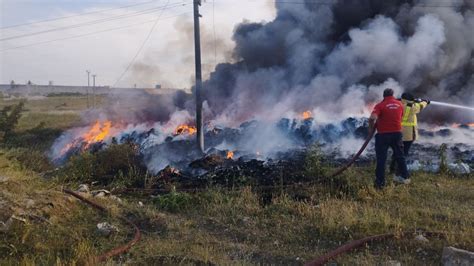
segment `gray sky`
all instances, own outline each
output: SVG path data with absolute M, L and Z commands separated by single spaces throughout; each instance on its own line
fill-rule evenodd
M 37 84 L 47 84 L 51 79 L 55 84 L 74 85 L 87 85 L 87 69 L 97 74 L 97 85 L 114 85 L 137 52 L 153 26 L 156 19 L 160 18 L 150 38 L 137 58 L 135 63 L 116 86 L 152 86 L 157 83 L 170 87 L 187 87 L 191 84 L 194 73 L 194 66 L 192 30 L 192 0 L 170 0 L 167 8 L 163 9 L 168 0 L 143 0 L 139 1 L 125 0 L 118 1 L 107 0 L 83 1 L 71 0 L 0 0 L 0 39 L 24 35 L 30 36 L 0 41 L 0 83 L 9 83 L 12 79 L 17 83 L 24 83 L 29 80 Z M 276 15 L 272 1 L 260 0 L 214 0 L 206 0 L 201 9 L 203 17 L 201 21 L 202 32 L 204 76 L 208 75 L 215 63 L 229 61 L 233 43 L 231 39 L 234 26 L 243 20 L 256 21 L 269 21 Z M 52 19 L 61 17 L 69 18 L 15 27 L 10 26 Z M 130 5 L 136 6 L 117 9 L 112 8 Z M 32 34 L 44 31 L 50 31 L 42 34 Z M 121 15 L 120 19 L 110 19 Z M 57 30 L 67 26 L 67 30 Z M 88 25 L 76 26 L 84 23 Z M 86 13 L 90 14 L 77 16 Z

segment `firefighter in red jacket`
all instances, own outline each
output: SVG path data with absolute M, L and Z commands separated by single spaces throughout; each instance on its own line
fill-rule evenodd
M 376 125 L 377 134 L 375 136 L 375 148 L 377 161 L 376 168 L 375 188 L 382 189 L 385 185 L 385 164 L 386 164 L 388 148 L 392 148 L 397 165 L 399 166 L 399 172 L 400 176 L 395 176 L 393 181 L 403 184 L 410 184 L 409 174 L 407 168 L 403 151 L 402 132 L 402 127 L 401 125 L 403 113 L 403 104 L 393 96 L 394 93 L 392 89 L 388 88 L 384 90 L 383 95 L 384 99 L 375 106 L 369 119 L 369 130 L 373 130 Z

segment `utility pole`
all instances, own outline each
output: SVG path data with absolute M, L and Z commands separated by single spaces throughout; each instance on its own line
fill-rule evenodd
M 87 107 L 89 110 L 90 105 L 89 100 L 89 96 L 90 80 L 90 71 L 88 70 L 86 70 L 87 76 L 87 87 L 86 91 L 87 99 Z
M 96 106 L 96 97 L 95 93 L 96 81 L 96 76 L 98 75 L 94 74 L 92 75 L 93 77 L 93 93 L 92 91 L 93 95 L 93 107 L 95 110 Z
M 196 108 L 196 117 L 197 137 L 197 141 L 198 147 L 201 152 L 204 152 L 204 135 L 203 128 L 202 105 L 202 99 L 201 95 L 202 85 L 201 57 L 200 29 L 199 19 L 201 16 L 199 13 L 199 7 L 201 4 L 201 0 L 193 0 L 194 8 L 194 29 L 195 51 L 195 68 L 196 82 L 195 86 Z

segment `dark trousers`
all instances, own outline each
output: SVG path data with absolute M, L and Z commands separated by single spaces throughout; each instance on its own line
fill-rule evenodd
M 395 132 L 393 133 L 380 133 L 376 134 L 375 139 L 375 148 L 377 160 L 376 171 L 376 176 L 375 185 L 377 188 L 381 188 L 385 186 L 385 165 L 387 160 L 387 156 L 388 148 L 392 148 L 395 160 L 397 163 L 400 174 L 404 179 L 409 178 L 409 175 L 406 164 L 403 150 L 402 133 L 400 132 Z
M 403 141 L 403 153 L 405 157 L 405 160 L 407 160 L 409 156 L 409 152 L 412 144 L 413 144 L 414 141 Z M 390 173 L 394 173 L 396 170 L 396 174 L 400 176 L 400 170 L 401 169 L 397 168 L 397 163 L 394 155 L 393 153 L 392 159 L 390 165 Z

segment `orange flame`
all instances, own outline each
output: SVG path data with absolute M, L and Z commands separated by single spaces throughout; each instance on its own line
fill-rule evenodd
M 454 128 L 459 128 L 460 126 L 467 127 L 465 126 L 470 127 L 474 127 L 474 122 L 470 123 L 466 123 L 466 124 L 455 123 L 451 124 L 451 127 Z
M 110 121 L 106 121 L 102 124 L 101 122 L 97 121 L 96 121 L 89 131 L 85 133 L 82 137 L 83 141 L 86 143 L 85 148 L 89 147 L 92 143 L 96 143 L 97 142 L 102 141 L 109 135 L 111 127 L 112 127 L 112 122 Z
M 193 135 L 197 133 L 197 131 L 196 127 L 192 126 L 184 125 L 179 125 L 175 130 L 173 134 L 175 135 L 175 136 L 184 134 Z
M 112 126 L 112 121 L 104 121 L 102 124 L 100 121 L 96 121 L 90 128 L 88 131 L 79 137 L 74 139 L 72 142 L 67 144 L 60 150 L 59 155 L 62 156 L 74 147 L 77 147 L 84 143 L 84 146 L 81 148 L 84 150 L 90 147 L 94 143 L 99 142 L 105 140 L 107 136 L 109 136 Z
M 305 120 L 311 118 L 312 118 L 312 112 L 308 110 L 309 111 L 303 111 L 305 112 L 301 113 L 301 117 Z
M 229 159 L 233 159 L 234 157 L 234 152 L 232 151 L 228 151 L 227 154 L 226 158 Z

